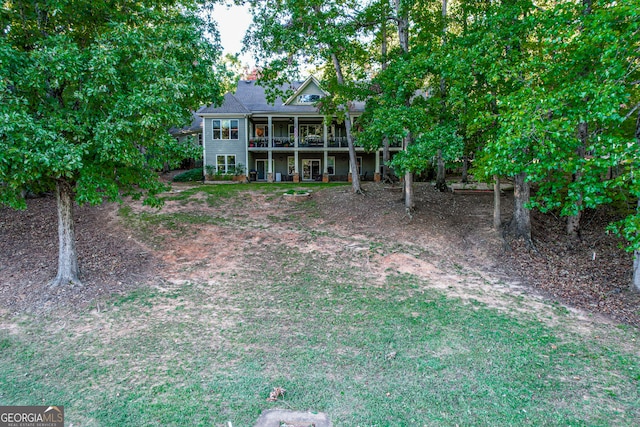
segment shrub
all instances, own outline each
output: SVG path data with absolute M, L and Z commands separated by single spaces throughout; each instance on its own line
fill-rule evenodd
M 184 172 L 175 176 L 173 179 L 174 182 L 188 182 L 203 181 L 203 168 L 196 168 Z

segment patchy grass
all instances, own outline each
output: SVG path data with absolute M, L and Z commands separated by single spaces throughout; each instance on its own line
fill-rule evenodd
M 425 288 L 425 284 L 408 275 L 393 275 L 384 286 L 368 286 L 353 269 L 332 269 L 332 279 L 300 270 L 283 280 L 276 267 L 259 264 L 250 276 L 231 278 L 228 286 L 212 287 L 192 283 L 161 290 L 141 290 L 106 301 L 100 311 L 89 311 L 64 324 L 62 318 L 36 322 L 25 318 L 19 335 L 3 332 L 0 336 L 3 350 L 0 362 L 0 404 L 64 404 L 68 420 L 75 425 L 216 425 L 251 426 L 262 410 L 273 407 L 328 411 L 335 425 L 598 425 L 607 426 L 636 425 L 640 412 L 640 366 L 635 355 L 616 345 L 614 341 L 637 339 L 637 331 L 616 331 L 607 339 L 589 339 L 549 327 L 533 318 L 516 318 L 473 301 L 466 303 Z M 272 404 L 265 400 L 276 385 L 287 389 L 284 399 Z M 287 263 L 304 263 L 304 257 L 289 257 Z
M 431 288 L 432 284 L 417 277 L 388 271 L 386 280 L 376 281 L 360 266 L 367 254 L 345 250 L 329 262 L 323 254 L 275 246 L 267 257 L 254 257 L 238 272 L 217 276 L 209 283 L 169 283 L 112 296 L 73 316 L 50 314 L 48 318 L 28 316 L 1 321 L 12 326 L 0 329 L 0 405 L 64 404 L 68 424 L 87 426 L 229 426 L 251 426 L 263 410 L 276 407 L 327 412 L 336 426 L 570 425 L 575 426 L 636 426 L 640 417 L 640 374 L 638 329 L 602 325 L 595 334 L 579 333 L 565 326 L 577 321 L 562 305 L 553 310 L 561 326 L 553 327 L 537 318 L 535 313 L 493 309 L 479 301 L 458 299 Z M 136 214 L 124 206 L 119 215 L 129 226 L 152 232 L 160 227 L 177 234 L 187 233 L 190 227 L 211 224 L 232 227 L 224 219 L 187 212 Z M 241 187 L 256 189 L 260 184 L 197 186 L 193 191 L 239 203 Z M 358 241 L 370 254 L 421 251 L 393 243 Z M 274 386 L 288 390 L 277 402 L 266 402 Z M 297 206 L 308 214 L 319 215 L 312 201 Z M 513 297 L 513 305 L 527 305 L 526 296 Z M 309 230 L 311 238 L 328 237 L 322 230 Z M 282 192 L 282 186 L 268 187 L 264 192 Z

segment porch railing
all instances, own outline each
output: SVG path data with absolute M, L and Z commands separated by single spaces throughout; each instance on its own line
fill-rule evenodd
M 298 147 L 324 147 L 324 141 L 322 137 L 314 136 L 307 136 L 298 140 Z M 295 139 L 288 137 L 273 137 L 272 139 L 274 148 L 278 148 L 295 147 Z M 327 147 L 332 148 L 348 148 L 347 137 L 327 137 Z M 269 138 L 265 137 L 254 137 L 249 139 L 249 147 L 264 148 L 269 148 Z M 401 147 L 401 141 L 391 141 L 390 146 L 393 147 Z M 356 147 L 361 146 L 356 139 L 354 142 Z
M 298 142 L 298 147 L 324 147 L 324 141 L 322 137 L 308 136 L 309 137 L 300 138 Z M 272 148 L 295 147 L 295 142 L 294 138 L 284 137 L 273 137 L 272 140 L 273 143 Z M 249 148 L 270 148 L 269 143 L 269 137 L 253 137 L 249 139 Z M 329 137 L 327 140 L 327 146 L 331 148 L 347 148 L 348 146 L 346 137 Z M 358 145 L 356 141 L 356 146 Z

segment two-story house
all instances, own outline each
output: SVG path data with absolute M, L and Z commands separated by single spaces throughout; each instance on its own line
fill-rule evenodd
M 351 175 L 345 125 L 334 118 L 329 124 L 318 110 L 316 103 L 327 95 L 313 76 L 302 82 L 295 82 L 290 85 L 294 92 L 286 101 L 278 97 L 273 104 L 268 102 L 263 88 L 254 80 L 239 81 L 235 94 L 226 93 L 223 104 L 217 107 L 210 106 L 199 109 L 196 114 L 203 118 L 202 135 L 205 167 L 215 167 L 218 173 L 227 173 L 240 164 L 245 166 L 247 175 L 261 181 L 348 181 Z M 380 180 L 381 151 L 368 152 L 358 145 L 356 140 L 358 172 L 363 180 Z M 349 113 L 354 120 L 363 112 L 364 103 L 353 102 Z M 399 151 L 400 147 L 392 147 L 391 152 Z

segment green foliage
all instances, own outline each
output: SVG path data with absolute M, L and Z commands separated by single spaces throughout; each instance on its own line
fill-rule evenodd
M 77 202 L 97 204 L 105 200 L 119 200 L 122 194 L 145 197 L 148 203 L 157 204 L 156 194 L 164 188 L 154 172 L 167 163 L 173 165 L 190 155 L 188 144 L 180 144 L 166 132 L 170 126 L 189 122 L 193 106 L 219 99 L 220 88 L 213 66 L 217 60 L 218 46 L 207 39 L 208 23 L 201 18 L 199 1 L 180 2 L 157 0 L 111 2 L 73 0 L 47 2 L 17 1 L 4 3 L 0 20 L 3 36 L 0 40 L 0 180 L 0 202 L 18 208 L 25 207 L 20 191 L 27 186 L 51 189 L 58 179 L 72 184 Z
M 246 173 L 246 169 L 243 163 L 237 163 L 233 169 L 233 174 L 237 176 L 245 175 Z
M 393 158 L 392 166 L 400 171 L 418 172 L 429 166 L 438 149 L 450 160 L 465 155 L 475 159 L 473 173 L 479 179 L 488 181 L 494 176 L 513 176 L 522 173 L 537 187 L 529 206 L 544 211 L 555 210 L 563 216 L 575 215 L 582 210 L 610 203 L 625 194 L 640 195 L 639 181 L 634 176 L 640 154 L 634 123 L 640 103 L 638 52 L 638 34 L 640 30 L 639 0 L 535 3 L 525 0 L 502 2 L 463 1 L 448 5 L 446 17 L 442 15 L 441 2 L 402 3 L 396 14 L 406 13 L 412 26 L 409 51 L 402 51 L 393 44 L 383 69 L 376 73 L 370 87 L 366 111 L 359 121 L 361 128 L 358 138 L 372 149 L 379 148 L 385 136 L 395 142 L 406 138 L 413 143 Z M 620 224 L 622 234 L 633 243 L 640 230 L 632 216 Z M 389 2 L 380 1 L 370 4 L 370 10 L 387 10 L 381 17 L 393 15 Z
M 438 149 L 442 149 L 442 156 L 445 161 L 452 161 L 460 158 L 462 154 L 463 144 L 463 140 L 457 133 L 455 126 L 451 124 L 434 125 L 433 128 L 427 130 L 416 135 L 414 142 L 404 151 L 400 152 L 393 158 L 391 163 L 392 167 L 402 173 L 409 172 L 418 173 L 426 170 L 435 163 L 435 159 Z
M 323 83 L 329 94 L 318 106 L 325 115 L 345 115 L 341 107 L 357 98 L 359 88 L 355 82 L 366 77 L 366 69 L 370 64 L 370 60 L 358 37 L 363 32 L 358 25 L 358 18 L 362 12 L 362 5 L 356 0 L 338 1 L 306 2 L 295 0 L 276 1 L 262 0 L 252 2 L 254 21 L 245 39 L 245 45 L 255 53 L 262 63 L 258 64 L 262 70 L 261 83 L 266 87 L 268 99 L 272 101 L 278 96 L 289 97 L 292 91 L 285 89 L 291 81 L 300 79 L 301 68 L 316 70 L 323 75 Z M 339 83 L 332 60 L 334 54 L 341 64 L 345 82 Z
M 174 182 L 197 182 L 203 180 L 203 168 L 195 168 L 190 170 L 189 170 L 175 176 L 173 179 Z

